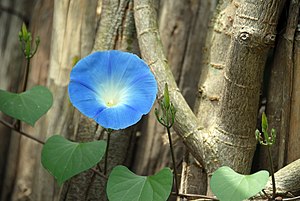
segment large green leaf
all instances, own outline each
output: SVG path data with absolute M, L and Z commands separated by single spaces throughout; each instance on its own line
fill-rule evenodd
M 49 171 L 56 179 L 58 181 L 59 185 L 73 176 L 86 170 L 96 165 L 102 158 L 105 152 L 106 146 L 106 141 L 95 141 L 91 142 L 83 143 L 72 142 L 59 135 L 54 135 L 48 139 L 43 147 L 42 152 L 41 160 L 43 167 Z
M 133 173 L 127 168 L 123 166 L 116 166 L 112 171 L 109 177 L 107 185 L 107 189 L 106 189 L 109 201 L 166 201 L 170 195 L 173 181 L 173 176 L 171 171 L 168 167 L 163 169 L 159 172 L 152 176 L 138 176 Z
M 33 126 L 37 120 L 49 110 L 53 102 L 53 98 L 51 92 L 46 87 L 40 86 L 36 86 L 29 90 L 19 94 L 8 92 L 0 89 L 0 111 L 12 117 L 25 122 Z
M 241 201 L 249 198 L 255 195 L 261 191 L 265 186 L 267 182 L 269 177 L 269 173 L 267 171 L 263 170 L 251 175 L 242 175 L 236 172 L 227 166 L 223 166 L 214 172 L 211 179 L 210 186 L 212 191 L 217 197 L 221 201 Z

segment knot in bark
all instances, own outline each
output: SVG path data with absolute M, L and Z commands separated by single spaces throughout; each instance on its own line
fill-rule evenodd
M 275 43 L 276 35 L 274 34 L 269 34 L 271 33 L 267 34 L 266 34 L 264 38 L 264 43 L 268 45 L 274 44 Z
M 249 43 L 251 36 L 252 35 L 248 32 L 244 32 L 246 31 L 242 32 L 239 34 L 239 41 L 242 43 Z

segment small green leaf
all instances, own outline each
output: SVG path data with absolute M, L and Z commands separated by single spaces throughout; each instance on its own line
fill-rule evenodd
M 257 128 L 255 131 L 255 136 L 257 141 L 260 142 L 261 140 L 261 134 L 259 130 Z
M 59 135 L 54 135 L 48 139 L 43 147 L 42 151 L 41 160 L 43 167 L 49 171 L 56 179 L 60 185 L 65 181 L 78 174 L 96 165 L 102 158 L 105 152 L 106 146 L 106 141 L 95 141 L 91 142 L 83 143 L 72 142 Z
M 165 83 L 164 94 L 164 104 L 163 102 L 165 109 L 166 107 L 167 111 L 170 106 L 170 101 L 168 87 L 167 83 Z
M 72 66 L 74 67 L 80 59 L 80 57 L 78 56 L 74 56 L 72 60 Z
M 25 23 L 23 23 L 21 29 L 21 33 L 26 40 L 28 36 L 28 33 Z
M 173 181 L 173 176 L 171 171 L 168 167 L 163 169 L 159 172 L 152 176 L 138 176 L 133 173 L 127 168 L 123 166 L 116 166 L 112 171 L 109 177 L 107 185 L 107 189 L 106 189 L 108 197 L 110 201 L 134 201 L 132 200 L 139 201 L 166 201 L 170 195 Z
M 268 123 L 267 118 L 265 113 L 263 111 L 262 116 L 262 123 L 261 124 L 262 128 L 262 132 L 265 133 L 268 131 Z
M 29 90 L 19 94 L 8 92 L 0 89 L 0 111 L 12 117 L 25 122 L 34 127 L 35 122 L 49 110 L 53 102 L 53 98 L 51 92 L 46 87 L 40 86 L 36 86 Z
M 255 195 L 261 191 L 265 186 L 267 182 L 269 177 L 269 173 L 264 170 L 258 172 L 251 175 L 245 175 L 239 174 L 227 166 L 223 166 L 214 172 L 211 179 L 210 186 L 212 191 L 217 197 L 221 201 L 241 201 L 249 198 Z

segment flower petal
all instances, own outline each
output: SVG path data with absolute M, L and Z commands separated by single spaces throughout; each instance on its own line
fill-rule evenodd
M 121 81 L 128 80 L 134 80 L 136 77 L 136 75 L 140 75 L 145 73 L 149 73 L 149 69 L 147 65 L 144 61 L 134 54 L 130 53 L 112 50 L 113 51 L 109 51 L 110 53 L 110 57 L 111 79 L 116 81 L 123 80 Z
M 157 91 L 157 83 L 147 64 L 137 56 L 133 54 L 114 50 L 111 51 L 95 52 L 84 58 L 79 61 L 72 70 L 71 75 L 71 81 L 69 87 L 69 93 L 72 104 L 87 116 L 95 119 L 103 127 L 115 129 L 125 128 L 134 124 L 141 119 L 142 114 L 147 114 L 150 110 L 155 100 Z
M 135 57 L 140 60 L 138 57 L 133 54 L 119 51 L 111 50 L 112 51 L 99 52 L 95 52 L 80 60 L 74 67 L 71 73 L 70 77 L 72 81 L 85 82 L 92 87 L 97 87 L 97 83 L 99 84 L 104 82 L 111 81 L 115 83 L 119 82 L 119 80 L 123 78 L 124 73 L 127 69 L 128 63 L 130 63 L 132 58 Z
M 96 122 L 100 124 L 102 126 L 106 128 L 110 128 L 115 130 L 122 129 L 126 128 L 136 123 L 141 119 L 142 115 L 143 114 L 137 111 L 133 108 L 129 106 L 125 105 L 117 105 L 119 106 L 103 109 L 95 118 Z
M 126 99 L 125 104 L 126 104 L 132 107 L 143 114 L 147 114 L 151 109 L 156 98 L 157 90 L 157 84 L 154 76 L 145 62 L 137 56 L 133 54 L 121 52 L 122 54 L 126 54 L 132 58 L 126 63 L 126 70 L 127 71 L 123 72 L 123 77 L 120 79 L 121 77 L 115 78 L 115 72 L 112 76 L 112 80 L 120 80 L 120 82 L 119 85 L 125 88 L 126 92 L 125 93 Z M 122 63 L 125 63 L 118 59 L 113 56 L 121 56 L 116 54 L 116 55 L 112 56 L 112 66 L 122 66 Z M 117 70 L 113 71 L 116 72 Z M 115 51 L 118 52 L 120 51 Z
M 98 97 L 98 95 L 91 89 L 77 82 L 70 81 L 69 86 L 69 94 L 71 103 L 81 112 L 88 117 L 93 118 L 103 110 L 106 108 Z
M 125 75 L 125 72 L 129 70 L 132 66 L 132 61 L 137 60 L 142 60 L 135 55 L 130 53 L 113 50 L 107 52 L 109 52 L 109 66 L 108 64 L 109 71 L 109 75 L 111 83 L 118 86 L 120 83 L 121 82 L 130 78 Z M 136 65 L 135 68 L 137 67 Z
M 135 80 L 134 84 L 132 84 L 128 87 L 127 92 L 125 104 L 126 104 L 132 107 L 143 114 L 147 114 L 151 109 L 153 105 L 156 98 L 157 89 L 157 85 L 154 76 L 151 74 L 148 75 L 140 76 L 140 79 L 136 80 Z

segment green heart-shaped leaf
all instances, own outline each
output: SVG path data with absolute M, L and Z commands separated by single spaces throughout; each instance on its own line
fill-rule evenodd
M 106 148 L 106 141 L 95 141 L 91 142 L 83 143 L 72 142 L 59 135 L 54 135 L 48 139 L 43 147 L 42 152 L 41 160 L 43 167 L 49 171 L 56 179 L 60 185 L 65 181 L 75 175 L 95 166 L 102 158 L 105 152 Z
M 251 175 L 242 175 L 236 172 L 227 166 L 223 166 L 214 172 L 211 179 L 210 186 L 212 191 L 217 197 L 221 201 L 241 201 L 249 198 L 255 195 L 261 191 L 265 186 L 267 182 L 269 177 L 269 173 L 264 170 L 258 172 Z
M 51 92 L 46 87 L 40 86 L 36 86 L 29 90 L 19 94 L 8 92 L 0 89 L 0 111 L 14 118 L 25 122 L 33 126 L 37 120 L 49 110 L 53 102 L 53 98 Z
M 107 190 L 108 199 L 111 201 L 166 201 L 170 195 L 173 181 L 173 176 L 171 171 L 168 167 L 163 169 L 159 172 L 152 176 L 138 176 L 133 173 L 127 168 L 123 166 L 116 166 L 112 171 L 109 177 L 106 192 Z

